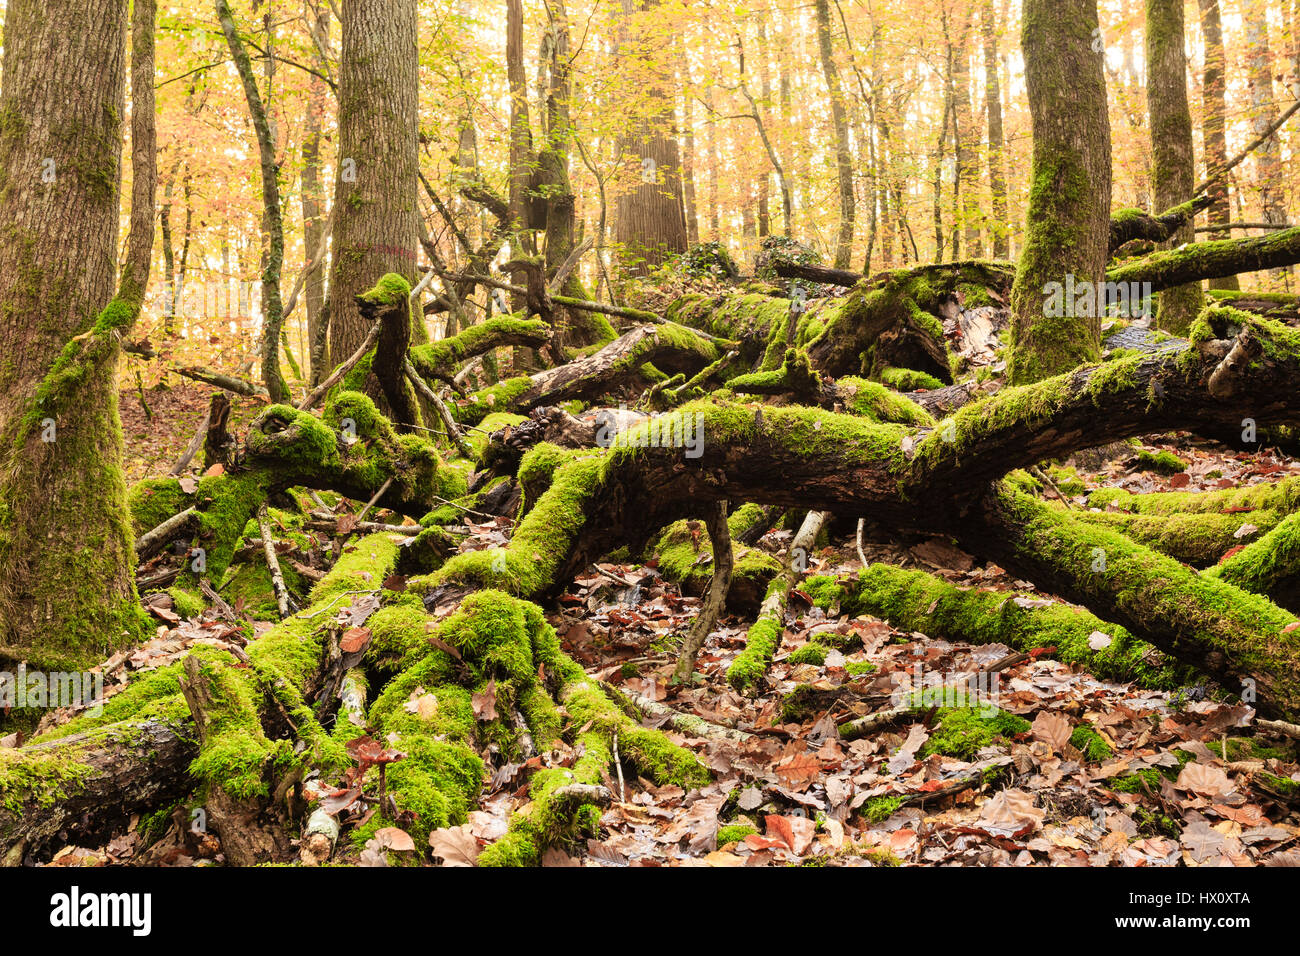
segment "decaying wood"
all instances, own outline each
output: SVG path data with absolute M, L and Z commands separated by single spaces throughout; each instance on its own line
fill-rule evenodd
M 289 616 L 291 608 L 291 600 L 275 550 L 275 542 L 271 529 L 266 506 L 264 503 L 258 510 L 256 518 L 261 536 L 261 542 L 276 599 L 279 618 L 282 620 Z
M 194 526 L 198 515 L 197 508 L 191 507 L 172 516 L 137 539 L 135 548 L 137 559 L 142 561 L 156 554 L 172 541 Z
M 726 600 L 734 565 L 732 544 L 727 519 L 727 505 L 725 501 L 716 501 L 708 510 L 705 521 L 712 547 L 713 561 L 713 574 L 704 600 L 681 646 L 679 659 L 674 674 L 674 680 L 679 683 L 687 683 L 692 679 L 697 655 L 704 642 L 715 626 Z

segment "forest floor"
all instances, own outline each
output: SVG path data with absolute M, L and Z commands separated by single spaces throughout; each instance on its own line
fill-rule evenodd
M 1199 866 L 1300 865 L 1300 799 L 1258 786 L 1257 771 L 1300 781 L 1295 741 L 1251 738 L 1249 706 L 1219 703 L 1197 686 L 1163 693 L 1105 681 L 1054 660 L 1049 650 L 998 671 L 996 706 L 1020 719 L 997 737 L 973 735 L 959 757 L 925 748 L 931 737 L 948 731 L 910 717 L 860 740 L 841 740 L 836 724 L 878 710 L 881 696 L 908 690 L 918 674 L 968 675 L 1012 654 L 1005 644 L 976 646 L 898 630 L 872 617 L 827 616 L 796 590 L 785 634 L 762 695 L 747 699 L 729 688 L 724 672 L 743 646 L 749 618 L 725 615 L 698 656 L 701 683 L 684 691 L 669 685 L 678 643 L 701 603 L 659 576 L 652 565 L 595 565 L 573 582 L 550 617 L 566 650 L 598 680 L 743 734 L 743 740 L 685 737 L 660 721 L 647 721 L 695 752 L 715 773 L 715 783 L 697 792 L 653 785 L 630 772 L 604 781 L 614 795 L 597 839 L 546 855 L 545 864 L 598 866 L 929 865 Z M 1077 470 L 1086 490 L 1112 486 L 1135 492 L 1214 489 L 1270 481 L 1300 471 L 1300 461 L 1269 453 L 1237 455 L 1172 434 L 1155 443 L 1112 445 L 1111 458 Z M 168 470 L 202 418 L 210 388 L 185 385 L 146 393 L 155 418 L 146 421 L 137 392 L 123 392 L 121 406 L 131 480 Z M 578 754 L 562 748 L 514 765 L 485 754 L 494 775 L 466 825 L 441 832 L 445 863 L 468 863 L 481 846 L 504 833 L 508 816 L 527 803 L 527 779 L 536 767 L 572 764 Z M 106 847 L 66 847 L 54 864 L 140 863 L 206 866 L 218 856 L 214 837 L 195 838 L 174 820 L 160 840 L 141 824 Z M 995 566 L 979 564 L 944 540 L 866 546 L 867 560 L 921 568 L 963 587 L 1033 591 Z M 105 663 L 109 695 L 130 675 L 178 660 L 195 643 L 223 644 L 237 632 L 227 621 L 182 619 L 163 610 L 155 640 Z M 840 527 L 812 557 L 808 573 L 848 575 L 861 568 L 850 525 Z M 812 635 L 829 630 L 860 638 L 860 648 L 801 663 L 790 659 Z M 467 524 L 463 550 L 503 543 L 508 521 Z M 1187 469 L 1169 477 L 1138 469 L 1142 450 L 1177 454 Z M 784 710 L 785 696 L 802 684 L 819 690 L 825 705 L 791 717 Z M 790 545 L 791 530 L 775 530 L 757 545 L 779 556 Z M 260 403 L 239 399 L 234 413 L 237 431 Z M 383 857 L 347 851 L 347 824 L 338 855 L 347 863 Z M 1250 540 L 1249 515 L 1243 515 L 1243 539 Z M 1086 508 L 1082 491 L 1072 504 Z

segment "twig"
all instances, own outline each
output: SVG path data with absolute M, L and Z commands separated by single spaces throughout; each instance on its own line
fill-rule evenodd
M 548 289 L 553 295 L 561 292 L 568 277 L 584 255 L 593 247 L 594 243 L 589 236 L 583 243 L 573 249 L 561 264 L 552 278 Z
M 616 700 L 621 699 L 651 719 L 663 718 L 668 725 L 680 732 L 690 736 L 744 743 L 754 736 L 748 732 L 710 722 L 694 714 L 683 713 L 626 687 L 618 687 L 602 681 L 601 688 Z
M 367 503 L 358 515 L 357 520 L 359 524 L 368 512 L 393 484 L 394 478 L 389 477 L 371 499 Z
M 373 347 L 379 336 L 383 320 L 376 320 L 360 347 L 343 363 L 336 368 L 322 383 L 294 407 L 299 410 L 308 410 L 317 402 L 362 359 L 369 350 Z
M 613 735 L 612 745 L 614 761 L 618 778 L 619 788 L 619 799 L 621 803 L 625 801 L 625 782 L 618 747 L 618 734 L 616 729 Z
M 1257 719 L 1255 722 L 1256 728 L 1288 736 L 1296 739 L 1300 739 L 1300 724 L 1297 724 L 1279 720 Z
M 404 358 L 404 373 L 422 397 L 423 397 L 435 408 L 443 422 L 449 437 L 464 457 L 472 461 L 477 457 L 472 447 L 464 437 L 446 405 L 418 373 L 408 358 Z
M 888 725 L 912 711 L 909 706 L 899 706 L 841 724 L 838 728 L 841 738 L 848 740 L 859 738 Z
M 256 517 L 262 541 L 262 545 L 276 598 L 279 617 L 282 621 L 290 615 L 290 599 L 279 562 L 275 552 L 275 545 L 271 530 L 266 503 L 259 505 Z
M 191 507 L 170 517 L 139 538 L 136 543 L 137 560 L 143 560 L 155 554 L 181 531 L 191 525 L 197 516 L 197 508 Z
M 1038 466 L 1034 465 L 1028 470 L 1036 477 L 1048 485 L 1068 510 L 1073 510 L 1072 504 L 1062 493 L 1059 488 L 1049 475 Z
M 194 436 L 191 440 L 185 451 L 169 471 L 169 475 L 174 476 L 180 475 L 192 460 L 204 443 L 211 417 L 211 407 L 210 405 Z

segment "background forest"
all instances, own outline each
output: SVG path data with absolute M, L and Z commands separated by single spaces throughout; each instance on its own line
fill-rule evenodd
M 577 268 L 595 297 L 624 301 L 628 261 L 659 262 L 700 242 L 718 242 L 747 270 L 765 236 L 792 237 L 838 267 L 872 272 L 913 263 L 978 258 L 1014 259 L 1022 248 L 1031 147 L 1017 4 L 1003 0 L 945 0 L 924 4 L 851 0 L 799 3 L 495 3 L 419 3 L 419 170 L 429 188 L 418 197 L 429 238 L 449 270 L 462 271 L 469 260 L 456 230 L 478 251 L 494 228 L 492 214 L 466 185 L 482 181 L 495 197 L 509 198 L 512 115 L 535 145 L 551 134 L 547 102 L 559 63 L 568 75 L 569 180 L 575 204 L 574 237 L 601 247 Z M 160 229 L 146 314 L 141 324 L 168 359 L 257 375 L 263 210 L 257 140 L 237 72 L 206 0 L 161 6 L 157 34 Z M 337 136 L 338 12 L 329 3 L 233 3 L 266 105 L 283 209 L 285 297 L 314 257 L 343 162 Z M 1188 96 L 1195 133 L 1197 175 L 1235 155 L 1291 108 L 1300 74 L 1297 5 L 1286 0 L 1208 0 L 1187 6 Z M 1114 207 L 1152 208 L 1152 147 L 1146 100 L 1142 3 L 1102 1 L 1098 6 L 1111 106 Z M 1234 222 L 1234 237 L 1260 233 L 1241 225 L 1286 223 L 1294 188 L 1295 124 L 1285 124 L 1227 176 L 1226 195 L 1198 224 L 1198 238 L 1217 237 L 1210 225 Z M 286 344 L 306 376 L 329 263 L 306 274 L 299 307 L 286 319 Z M 681 220 L 650 218 L 637 193 L 668 192 L 681 204 Z M 167 372 L 167 363 L 130 359 L 124 370 L 151 385 Z M 1287 275 L 1254 275 L 1249 284 L 1283 292 Z M 480 289 L 466 313 L 474 321 L 486 312 L 486 292 Z M 522 18 L 516 45 L 507 44 L 510 13 Z M 633 133 L 638 126 L 657 132 L 648 151 Z M 434 336 L 447 329 L 442 315 L 429 319 Z

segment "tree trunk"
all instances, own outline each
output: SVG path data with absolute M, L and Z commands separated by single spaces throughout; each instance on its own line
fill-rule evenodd
M 1215 170 L 1226 166 L 1228 159 L 1226 140 L 1226 57 L 1222 34 L 1220 0 L 1199 0 L 1202 27 L 1205 43 L 1205 60 L 1202 86 L 1204 158 L 1207 179 L 1213 176 Z M 1227 223 L 1231 220 L 1227 176 L 1220 176 L 1207 187 L 1211 202 L 1207 218 L 1211 224 Z M 1235 275 L 1210 280 L 1209 289 L 1238 290 L 1240 285 Z M 1226 239 L 1230 234 L 1226 230 L 1212 233 L 1209 239 Z
M 989 222 L 993 259 L 1004 260 L 1010 255 L 1006 176 L 1005 169 L 1003 120 L 998 65 L 997 26 L 993 0 L 984 0 L 981 17 L 985 74 L 985 95 L 987 112 L 989 177 L 992 215 Z
M 839 197 L 839 226 L 834 257 L 834 268 L 847 269 L 851 263 L 855 213 L 853 163 L 850 147 L 847 114 L 837 66 L 834 58 L 828 0 L 816 0 L 817 33 L 822 71 L 829 92 L 834 139 Z
M 1108 253 L 1111 182 L 1110 130 L 1102 51 L 1092 48 L 1098 27 L 1096 0 L 1025 0 L 1022 37 L 1033 134 L 1033 155 L 1026 237 L 1012 294 L 1012 351 L 1008 374 L 1013 384 L 1035 381 L 1100 358 L 1100 320 L 1094 308 L 1091 315 L 1051 314 L 1049 283 L 1090 283 L 1094 292 L 1100 288 Z
M 321 157 L 322 129 L 327 92 L 325 82 L 312 76 L 309 80 L 309 94 L 302 152 L 301 197 L 305 253 L 309 261 L 319 247 L 324 234 L 325 202 Z M 307 275 L 303 288 L 310 356 L 310 382 L 312 386 L 318 385 L 329 369 L 328 346 L 322 355 L 315 355 L 324 305 L 325 265 L 323 261 Z M 316 7 L 309 26 L 314 38 L 316 52 L 312 62 L 315 69 L 323 71 L 329 46 L 330 22 L 329 8 L 323 3 Z
M 7 238 L 0 251 L 0 331 L 9 356 L 0 369 L 0 615 L 0 655 L 49 669 L 82 667 L 142 634 L 145 624 L 133 583 L 134 556 L 121 467 L 123 444 L 117 409 L 118 337 L 131 327 L 143 302 L 154 223 L 153 3 L 138 0 L 133 35 L 133 157 L 135 176 L 128 255 L 117 298 L 112 297 L 118 246 L 121 120 L 124 110 L 126 0 L 57 0 L 51 4 L 11 3 L 7 9 L 0 114 L 10 118 L 0 135 L 0 224 Z
M 370 325 L 361 315 L 355 297 L 371 288 L 380 277 L 393 272 L 414 285 L 417 252 L 418 128 L 417 99 L 418 68 L 416 0 L 345 0 L 342 6 L 339 88 L 339 169 L 334 200 L 333 257 L 329 287 L 330 355 L 338 361 L 352 354 L 365 338 Z M 423 322 L 413 320 L 413 340 L 422 341 Z
M 970 85 L 970 70 L 972 13 L 970 0 L 963 0 L 957 5 L 955 26 L 957 31 L 952 50 L 953 127 L 956 165 L 955 192 L 958 214 L 954 221 L 953 258 L 981 258 L 984 254 L 981 233 L 982 212 L 978 192 L 978 155 L 980 142 L 979 129 L 972 116 Z M 959 246 L 957 239 L 959 233 L 965 246 Z
M 673 117 L 673 101 L 668 77 L 651 75 L 643 94 L 651 105 L 648 115 L 632 117 L 618 139 L 618 152 L 626 160 L 631 182 L 616 200 L 615 237 L 622 246 L 632 274 L 645 275 L 651 267 L 662 264 L 669 256 L 686 251 L 687 243 L 682 194 L 682 170 Z M 623 0 L 624 29 L 636 40 L 634 5 L 649 11 L 658 0 Z
M 261 334 L 261 358 L 263 379 L 272 402 L 283 402 L 288 396 L 288 390 L 280 372 L 279 357 L 282 310 L 280 283 L 284 251 L 283 225 L 279 184 L 279 164 L 276 159 L 276 148 L 267 112 L 244 44 L 240 37 L 227 0 L 216 0 L 216 12 L 241 81 L 253 126 L 257 137 L 259 151 L 265 244 L 262 259 L 262 297 L 263 326 Z
M 1252 125 L 1256 134 L 1262 136 L 1268 131 L 1274 120 L 1273 63 L 1270 49 L 1265 4 L 1256 1 L 1248 6 L 1245 17 L 1246 58 L 1252 109 Z M 1255 152 L 1256 176 L 1262 220 L 1270 223 L 1282 224 L 1287 222 L 1281 183 L 1282 170 L 1280 144 L 1277 136 L 1274 132 L 1268 136 Z M 1277 271 L 1280 276 L 1287 276 L 1291 272 L 1289 268 Z
M 1154 162 L 1153 177 L 1155 209 L 1163 211 L 1191 200 L 1195 182 L 1195 173 L 1191 118 L 1187 100 L 1183 0 L 1147 0 L 1146 45 L 1148 75 L 1147 94 Z M 1199 283 L 1164 290 L 1160 295 L 1157 319 L 1158 327 L 1175 334 L 1184 334 L 1200 310 L 1202 297 Z M 1171 235 L 1168 247 L 1172 248 L 1195 239 L 1190 216 L 1187 223 Z

